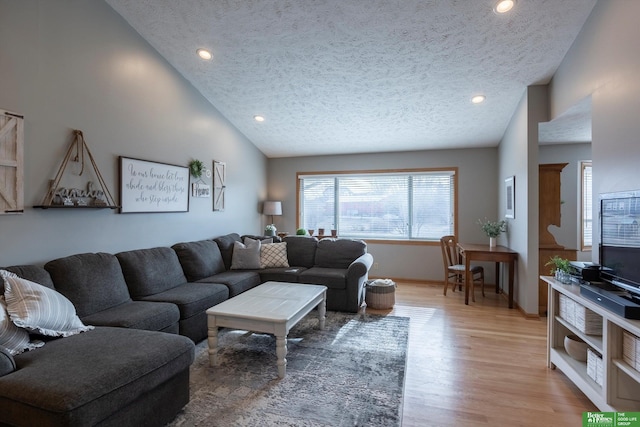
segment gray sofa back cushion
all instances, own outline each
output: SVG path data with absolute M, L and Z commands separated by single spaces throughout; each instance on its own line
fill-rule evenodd
M 203 278 L 217 274 L 226 270 L 221 253 L 217 244 L 212 240 L 203 240 L 201 241 L 179 243 L 172 246 L 179 260 L 186 278 L 190 282 L 194 282 Z
M 130 294 L 133 298 L 156 294 L 170 289 L 187 282 L 187 281 L 175 251 L 168 247 L 158 247 L 155 248 L 135 250 L 118 253 L 115 255 L 120 263 Z
M 82 317 L 122 304 L 131 300 L 127 286 L 118 260 L 114 255 L 106 253 L 86 253 L 69 256 L 50 261 L 43 266 L 49 273 L 56 289 L 63 294 L 74 304 L 78 316 Z
M 318 241 L 316 237 L 300 236 L 288 236 L 283 239 L 287 244 L 287 254 L 288 262 L 291 267 L 304 267 L 309 268 L 314 266 Z
M 337 239 L 326 238 L 319 241 L 317 247 L 315 261 L 315 266 L 329 268 L 348 268 L 352 262 L 367 251 L 366 243 L 363 240 Z
M 220 250 L 224 264 L 225 270 L 229 270 L 232 263 L 232 259 L 234 243 L 237 241 L 241 242 L 240 234 L 235 233 L 231 233 L 226 235 L 217 237 L 218 238 L 213 239 L 217 244 Z
M 3 268 L 2 269 L 12 272 L 22 278 L 45 286 L 52 289 L 55 289 L 53 282 L 48 272 L 42 267 L 31 265 L 21 265 L 19 266 L 14 266 Z M 4 282 L 0 279 L 0 293 L 4 295 Z

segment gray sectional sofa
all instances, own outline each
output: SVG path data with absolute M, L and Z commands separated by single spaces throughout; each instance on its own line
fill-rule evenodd
M 126 251 L 115 254 L 99 253 L 77 254 L 47 262 L 44 266 L 16 266 L 5 268 L 23 278 L 56 290 L 72 302 L 79 317 L 85 325 L 93 325 L 95 329 L 65 338 L 46 338 L 44 347 L 12 356 L 0 347 L 0 425 L 36 426 L 49 425 L 81 426 L 98 425 L 162 425 L 171 420 L 189 400 L 188 378 L 190 365 L 194 358 L 194 344 L 207 337 L 206 309 L 267 281 L 322 284 L 328 287 L 327 310 L 357 312 L 363 301 L 363 291 L 373 259 L 363 241 L 344 239 L 322 239 L 293 236 L 285 238 L 287 266 L 247 270 L 232 269 L 235 243 L 244 240 L 237 234 L 233 233 L 213 239 L 179 243 L 172 246 Z

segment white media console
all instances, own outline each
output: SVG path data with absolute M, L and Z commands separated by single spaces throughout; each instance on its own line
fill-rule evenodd
M 627 319 L 616 314 L 582 296 L 578 285 L 561 283 L 551 277 L 541 275 L 541 279 L 548 283 L 548 316 L 547 363 L 550 368 L 560 370 L 602 411 L 616 412 L 629 411 L 640 411 L 640 371 L 636 369 L 640 364 L 633 366 L 633 360 L 629 360 L 630 350 L 640 363 L 640 340 L 636 340 L 637 348 L 629 348 L 629 337 L 640 337 L 640 320 Z M 564 337 L 568 335 L 576 335 L 589 345 L 589 358 L 587 362 L 577 361 L 564 350 Z M 628 347 L 623 350 L 623 340 Z

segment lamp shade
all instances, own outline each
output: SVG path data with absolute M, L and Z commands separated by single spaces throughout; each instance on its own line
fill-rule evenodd
M 276 216 L 282 215 L 282 206 L 281 201 L 265 201 L 263 207 L 263 214 L 267 215 Z

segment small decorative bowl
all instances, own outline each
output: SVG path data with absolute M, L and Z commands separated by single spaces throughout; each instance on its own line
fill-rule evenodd
M 564 347 L 566 351 L 570 356 L 576 360 L 584 362 L 588 361 L 587 360 L 587 344 L 575 335 L 569 335 L 564 337 Z

